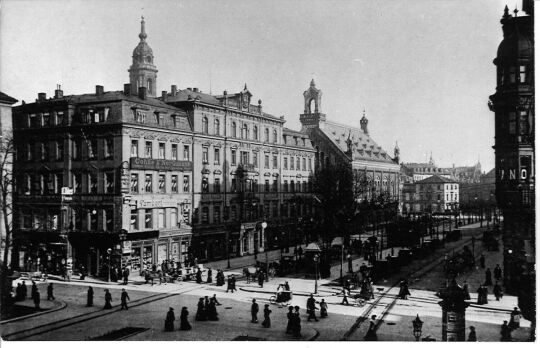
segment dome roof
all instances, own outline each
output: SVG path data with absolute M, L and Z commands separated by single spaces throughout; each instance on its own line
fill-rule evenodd
M 527 58 L 532 58 L 534 54 L 534 48 L 533 44 L 529 38 L 522 34 L 518 32 L 514 32 L 500 43 L 497 53 L 497 60 L 505 61 L 512 60 Z
M 141 41 L 136 47 L 133 51 L 133 57 L 138 56 L 144 56 L 151 55 L 153 58 L 153 52 L 149 45 L 144 41 Z

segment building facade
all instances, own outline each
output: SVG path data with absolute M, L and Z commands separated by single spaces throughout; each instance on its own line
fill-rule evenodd
M 520 309 L 527 319 L 535 321 L 535 209 L 534 119 L 534 7 L 532 1 L 523 1 L 524 12 L 520 14 L 516 7 L 513 15 L 505 8 L 501 21 L 503 34 L 503 39 L 498 48 L 494 61 L 497 79 L 496 92 L 489 97 L 489 106 L 495 117 L 495 171 L 496 199 L 504 217 L 503 228 L 504 260 L 504 286 L 507 291 L 518 295 Z
M 460 195 L 460 185 L 457 181 L 437 175 L 434 175 L 425 179 L 412 183 L 408 183 L 404 184 L 403 195 L 403 206 L 405 214 L 412 213 L 442 213 L 456 211 L 459 209 Z

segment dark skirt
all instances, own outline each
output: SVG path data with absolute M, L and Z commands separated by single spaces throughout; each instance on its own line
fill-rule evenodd
M 181 318 L 180 330 L 191 330 L 191 328 L 192 328 L 187 319 L 188 318 Z

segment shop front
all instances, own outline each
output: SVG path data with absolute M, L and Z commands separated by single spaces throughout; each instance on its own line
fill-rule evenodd
M 264 252 L 266 243 L 265 234 L 265 229 L 267 225 L 265 222 L 251 222 L 247 223 L 240 223 L 240 256 L 257 254 L 260 252 Z
M 57 232 L 20 231 L 14 234 L 12 264 L 14 268 L 23 271 L 34 272 L 39 271 L 52 274 L 63 274 L 67 258 L 67 244 L 65 239 Z

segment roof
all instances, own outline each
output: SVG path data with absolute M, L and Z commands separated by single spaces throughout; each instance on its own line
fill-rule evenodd
M 119 100 L 125 100 L 140 103 L 146 104 L 158 107 L 162 107 L 170 109 L 176 108 L 156 98 L 152 97 L 148 97 L 144 99 L 139 98 L 138 95 L 131 94 L 127 95 L 122 91 L 107 91 L 102 94 L 98 95 L 94 93 L 89 94 L 71 95 L 65 96 L 61 98 L 54 98 L 51 100 L 65 100 L 71 103 L 79 104 L 97 102 L 107 102 Z M 182 110 L 177 110 L 180 112 Z
M 427 178 L 416 182 L 416 184 L 431 184 L 450 183 L 458 183 L 458 181 L 451 179 L 446 178 L 439 175 L 434 175 Z
M 284 137 L 285 143 L 284 141 L 283 145 L 312 149 L 313 149 L 313 146 L 311 140 L 308 135 L 302 132 L 292 130 L 284 127 L 282 133 Z M 294 142 L 294 137 L 297 137 L 297 139 L 305 139 L 305 146 L 303 141 L 298 143 L 297 145 L 295 141 Z
M 369 136 L 369 134 L 364 133 L 361 129 L 333 122 L 326 121 L 323 129 L 319 128 L 339 149 L 345 153 L 348 151 L 348 147 L 347 143 L 349 138 L 351 143 L 353 160 L 364 160 L 391 163 L 395 164 L 390 155 Z
M 18 102 L 18 100 L 12 97 L 11 97 L 4 93 L 0 91 L 0 103 L 4 103 L 12 105 L 13 104 L 17 102 Z

